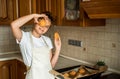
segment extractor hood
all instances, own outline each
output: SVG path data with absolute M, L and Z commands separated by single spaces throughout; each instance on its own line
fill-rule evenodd
M 90 0 L 92 1 L 85 1 L 80 3 L 81 7 L 84 9 L 87 14 L 89 18 L 94 19 L 99 19 L 114 18 L 120 18 L 120 0 L 109 0 L 105 1 L 101 0 L 102 1 L 98 0 L 95 1 L 95 0 L 94 1 Z

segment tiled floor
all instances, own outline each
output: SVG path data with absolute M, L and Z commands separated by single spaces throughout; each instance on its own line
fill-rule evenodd
M 120 79 L 120 74 L 112 73 L 108 75 L 102 77 L 101 79 Z

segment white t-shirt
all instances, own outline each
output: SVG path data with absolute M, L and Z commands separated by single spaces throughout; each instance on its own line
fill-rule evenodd
M 23 60 L 25 64 L 25 65 L 30 66 L 31 65 L 32 57 L 32 52 L 31 48 L 33 47 L 38 48 L 36 47 L 46 46 L 46 44 L 49 48 L 50 49 L 54 48 L 53 47 L 52 42 L 49 37 L 43 35 L 39 38 L 37 38 L 32 35 L 33 45 L 35 46 L 32 46 L 30 39 L 30 32 L 26 32 L 22 31 L 22 38 L 20 42 L 16 39 L 17 43 L 19 44 L 23 59 Z

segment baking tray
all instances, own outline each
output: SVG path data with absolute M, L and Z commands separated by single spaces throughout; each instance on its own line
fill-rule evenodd
M 102 72 L 99 72 L 99 70 L 97 70 L 91 67 L 83 65 L 76 65 L 78 66 L 74 66 L 60 69 L 56 70 L 52 70 L 51 73 L 56 76 L 56 79 L 99 79 L 101 75 Z M 85 71 L 85 73 L 81 74 L 82 73 L 78 74 L 78 73 L 80 69 L 84 69 Z M 73 71 L 77 73 L 74 75 L 70 75 L 71 72 L 72 74 Z M 65 76 L 66 73 L 69 74 L 69 76 Z

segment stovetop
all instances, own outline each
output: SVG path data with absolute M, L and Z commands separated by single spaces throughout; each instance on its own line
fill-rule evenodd
M 120 79 L 120 74 L 114 73 L 112 73 L 101 77 L 101 79 Z

